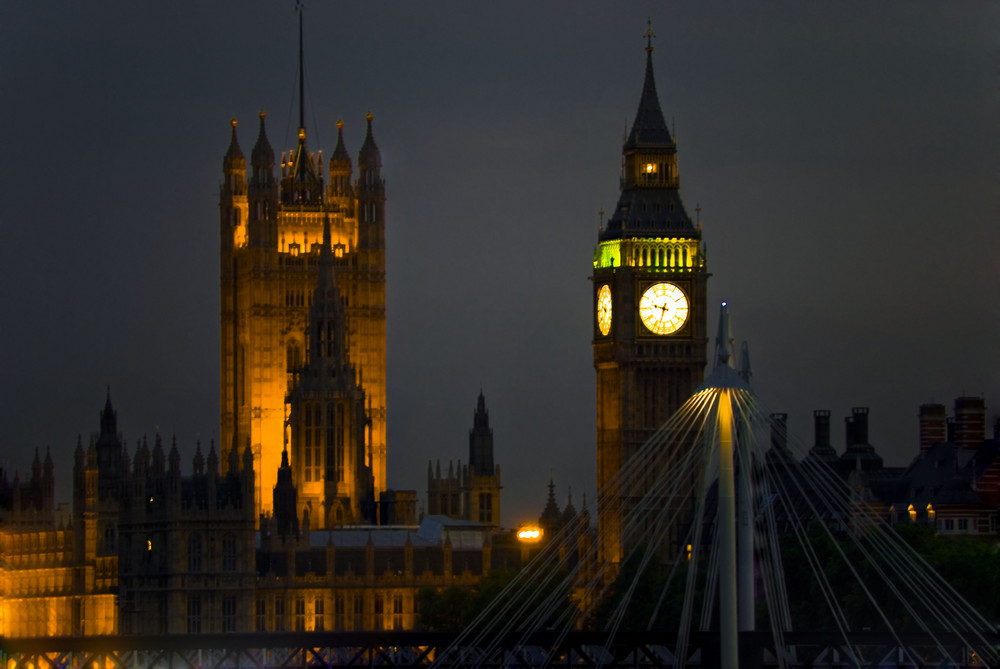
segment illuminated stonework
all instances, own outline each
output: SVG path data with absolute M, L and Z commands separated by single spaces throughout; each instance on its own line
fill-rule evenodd
M 676 143 L 664 120 L 654 85 L 651 44 L 647 49 L 645 81 L 636 118 L 623 147 L 619 202 L 600 230 L 593 256 L 593 295 L 595 311 L 600 309 L 601 293 L 607 287 L 614 305 L 607 331 L 599 322 L 592 335 L 596 377 L 596 433 L 598 502 L 598 534 L 602 559 L 616 564 L 622 557 L 621 524 L 624 516 L 645 491 L 615 489 L 616 474 L 628 458 L 683 404 L 702 380 L 707 354 L 706 296 L 707 264 L 702 244 L 700 223 L 689 218 L 680 196 Z M 664 504 L 679 504 L 673 500 L 664 500 Z M 669 468 L 669 461 L 657 465 Z
M 151 444 L 139 439 L 133 452 L 126 452 L 109 398 L 101 415 L 101 431 L 85 450 L 80 442 L 75 453 L 72 509 L 54 503 L 55 479 L 52 458 L 35 459 L 30 478 L 22 483 L 16 475 L 12 484 L 0 469 L 0 638 L 142 635 L 181 635 L 291 631 L 408 630 L 416 626 L 418 592 L 473 585 L 491 571 L 494 559 L 501 568 L 519 568 L 522 554 L 512 537 L 495 548 L 491 524 L 427 516 L 418 528 L 415 522 L 415 492 L 395 491 L 395 505 L 406 503 L 411 511 L 389 515 L 390 527 L 369 526 L 316 531 L 294 502 L 283 505 L 280 486 L 271 493 L 276 515 L 263 517 L 260 530 L 255 529 L 253 453 L 230 453 L 225 474 L 213 445 L 205 458 L 197 445 L 189 474 L 182 474 L 177 444 L 167 449 L 158 435 Z M 291 485 L 290 469 L 285 466 L 283 479 Z
M 248 169 L 233 126 L 231 144 L 223 162 L 224 179 L 220 190 L 221 346 L 220 402 L 222 462 L 227 462 L 230 448 L 252 448 L 257 479 L 255 496 L 258 512 L 270 511 L 270 494 L 286 440 L 286 397 L 296 383 L 310 344 L 307 330 L 310 304 L 317 280 L 324 220 L 329 220 L 338 284 L 345 304 L 349 361 L 361 378 L 370 428 L 362 459 L 371 463 L 376 499 L 386 484 L 385 287 L 385 193 L 380 154 L 372 135 L 372 120 L 369 114 L 366 139 L 358 157 L 358 177 L 354 180 L 351 161 L 343 142 L 343 124 L 338 122 L 338 142 L 324 173 L 322 154 L 307 151 L 304 128 L 295 149 L 282 153 L 275 172 L 275 155 L 266 135 L 264 113 Z
M 604 240 L 600 241 L 595 249 L 593 269 L 607 269 L 625 266 L 642 268 L 646 271 L 669 273 L 697 272 L 703 269 L 704 259 L 700 252 L 700 239 L 678 238 L 634 237 Z

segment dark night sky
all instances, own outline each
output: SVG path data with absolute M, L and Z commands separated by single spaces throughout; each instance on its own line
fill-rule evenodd
M 567 486 L 594 495 L 594 428 L 590 267 L 600 211 L 616 203 L 621 137 L 636 111 L 642 80 L 647 15 L 657 34 L 654 58 L 661 103 L 678 136 L 683 197 L 690 213 L 700 202 L 710 270 L 710 302 L 729 299 L 736 338 L 750 340 L 758 393 L 768 410 L 789 412 L 791 432 L 809 442 L 813 408 L 833 411 L 835 445 L 842 448 L 842 418 L 855 406 L 871 406 L 871 441 L 892 465 L 907 463 L 915 450 L 917 406 L 966 394 L 985 396 L 991 422 L 1000 404 L 998 273 L 998 6 L 994 3 L 612 3 L 587 0 L 569 3 L 310 3 L 306 10 L 307 123 L 311 148 L 332 152 L 339 117 L 352 155 L 361 147 L 365 112 L 372 110 L 388 188 L 389 484 L 424 492 L 427 459 L 467 458 L 467 434 L 480 385 L 485 391 L 505 484 L 504 523 L 538 517 L 550 472 L 564 501 Z M 35 448 L 52 447 L 64 501 L 77 434 L 94 432 L 108 383 L 129 445 L 144 434 L 176 435 L 183 454 L 218 434 L 218 188 L 231 117 L 238 117 L 244 152 L 254 144 L 257 110 L 267 109 L 269 134 L 277 152 L 294 146 L 297 23 L 291 2 L 137 3 L 6 2 L 0 8 L 0 131 L 3 135 L 0 345 L 2 365 L 0 465 L 25 472 Z

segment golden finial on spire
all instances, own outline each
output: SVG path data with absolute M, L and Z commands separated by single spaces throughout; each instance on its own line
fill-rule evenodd
M 647 22 L 647 31 L 643 34 L 647 39 L 647 45 L 646 50 L 651 53 L 654 48 L 652 45 L 652 39 L 655 38 L 655 34 L 652 29 L 651 17 L 648 17 Z
M 336 126 L 338 130 L 338 131 L 343 129 L 344 123 L 342 119 L 338 119 L 336 123 Z
M 367 112 L 365 117 L 368 122 L 370 123 L 373 119 L 373 115 L 370 111 L 368 112 Z
M 263 121 L 266 117 L 266 112 L 262 109 L 258 113 L 259 119 Z
M 237 119 L 234 117 L 232 117 L 230 122 L 232 127 L 235 128 L 237 127 L 238 123 Z

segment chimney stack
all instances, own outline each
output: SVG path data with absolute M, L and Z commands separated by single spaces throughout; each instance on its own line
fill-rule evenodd
M 965 448 L 977 448 L 985 438 L 985 417 L 986 413 L 985 402 L 982 398 L 974 397 L 960 397 L 955 400 L 954 410 L 955 426 L 955 441 L 958 446 Z
M 814 447 L 819 448 L 826 448 L 831 446 L 830 441 L 830 410 L 814 410 Z
M 922 404 L 919 409 L 919 445 L 921 454 L 926 453 L 934 444 L 947 441 L 947 418 L 946 409 L 943 404 Z
M 868 407 L 854 407 L 852 410 L 852 415 L 846 419 L 847 447 L 868 443 Z

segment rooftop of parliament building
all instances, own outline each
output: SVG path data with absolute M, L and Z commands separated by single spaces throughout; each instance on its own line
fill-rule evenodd
M 307 512 L 299 510 L 286 456 L 273 491 L 273 514 L 254 517 L 252 453 L 232 454 L 224 475 L 213 445 L 205 455 L 199 445 L 186 473 L 182 471 L 177 445 L 142 439 L 130 455 L 117 429 L 117 418 L 109 395 L 100 416 L 100 432 L 92 436 L 86 449 L 80 440 L 75 451 L 72 505 L 56 504 L 52 458 L 36 459 L 27 478 L 0 473 L 1 636 L 5 637 L 275 631 L 412 629 L 418 627 L 417 598 L 421 589 L 473 584 L 492 570 L 519 569 L 535 547 L 519 543 L 513 532 L 465 516 L 463 493 L 476 472 L 467 466 L 444 476 L 429 471 L 428 493 L 457 490 L 456 513 L 449 515 L 453 497 L 441 497 L 435 513 L 415 518 L 415 491 L 388 491 L 381 508 L 386 524 L 314 529 Z M 957 398 L 951 416 L 943 405 L 923 405 L 919 415 L 920 442 L 914 459 L 907 467 L 887 467 L 868 440 L 868 410 L 856 407 L 845 420 L 845 449 L 840 453 L 831 445 L 829 411 L 815 411 L 815 438 L 807 458 L 823 461 L 851 486 L 858 499 L 891 523 L 932 523 L 940 533 L 995 535 L 1000 498 L 1000 423 L 986 439 L 985 404 L 981 398 Z M 538 523 L 548 535 L 575 522 L 578 541 L 592 541 L 594 532 L 585 499 L 579 512 L 571 500 L 560 510 L 552 482 Z M 787 452 L 783 415 L 773 415 L 772 455 Z
M 491 478 L 499 474 L 479 474 L 475 461 L 452 478 L 429 476 L 429 483 L 444 499 L 442 513 L 416 518 L 416 491 L 383 491 L 378 509 L 381 524 L 353 525 L 316 529 L 307 508 L 300 507 L 286 452 L 273 491 L 273 513 L 255 514 L 253 452 L 231 450 L 223 467 L 213 444 L 206 455 L 199 444 L 188 468 L 183 473 L 177 443 L 167 446 L 160 437 L 140 440 L 131 454 L 125 447 L 109 393 L 100 415 L 100 431 L 92 436 L 86 449 L 79 439 L 74 458 L 72 506 L 55 504 L 54 465 L 50 456 L 36 462 L 27 480 L 0 472 L 0 637 L 316 630 L 412 629 L 416 624 L 416 597 L 421 589 L 473 584 L 492 570 L 518 569 L 529 554 L 509 531 L 500 530 L 492 517 L 482 522 L 466 519 L 473 478 Z M 469 440 L 479 459 L 493 456 L 482 394 Z

